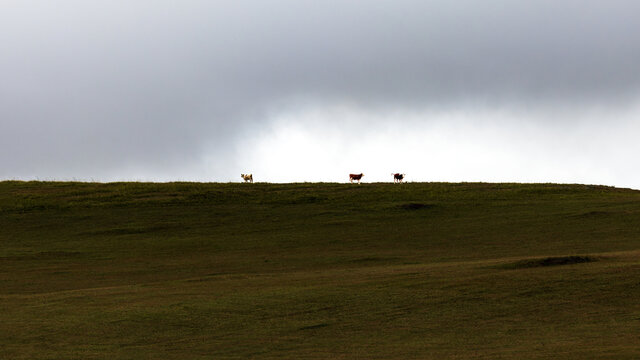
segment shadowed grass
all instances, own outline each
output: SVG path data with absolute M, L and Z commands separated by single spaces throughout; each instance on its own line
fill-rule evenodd
M 400 208 L 406 210 L 411 210 L 430 209 L 432 208 L 436 205 L 431 204 L 413 203 L 407 203 L 409 204 L 404 204 L 400 205 Z
M 637 335 L 640 331 L 640 240 L 640 192 L 590 185 L 434 183 L 382 184 L 292 184 L 114 183 L 0 182 L 0 359 L 270 359 L 293 358 L 336 359 L 547 359 L 551 358 L 608 359 L 640 359 Z
M 537 259 L 533 259 L 525 260 L 518 261 L 512 264 L 507 264 L 502 267 L 515 269 L 540 267 L 553 266 L 568 265 L 577 264 L 598 261 L 598 258 L 591 256 L 563 256 L 561 257 L 549 257 Z

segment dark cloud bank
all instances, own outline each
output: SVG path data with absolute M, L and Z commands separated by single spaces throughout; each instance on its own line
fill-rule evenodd
M 227 168 L 237 169 L 236 156 L 243 139 L 269 128 L 271 119 L 291 109 L 320 108 L 338 103 L 373 112 L 406 111 L 451 111 L 507 108 L 513 114 L 553 114 L 533 117 L 535 122 L 552 121 L 580 125 L 589 109 L 598 109 L 602 122 L 615 121 L 613 115 L 635 107 L 640 87 L 639 1 L 301 1 L 59 1 L 3 1 L 0 5 L 0 75 L 0 178 L 83 179 L 107 180 L 120 179 L 198 179 L 227 180 Z M 181 172 L 204 158 L 210 163 L 200 172 Z M 402 125 L 401 115 L 393 120 Z

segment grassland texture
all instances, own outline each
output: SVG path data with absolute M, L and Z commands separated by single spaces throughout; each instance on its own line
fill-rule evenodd
M 290 184 L 122 183 L 0 182 L 0 359 L 554 359 L 640 359 L 640 191 L 597 186 L 540 184 L 424 183 L 392 184 Z

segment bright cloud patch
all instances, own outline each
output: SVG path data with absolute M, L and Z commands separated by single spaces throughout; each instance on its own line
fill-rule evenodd
M 367 182 L 392 181 L 391 172 L 406 172 L 408 181 L 553 182 L 603 184 L 639 188 L 640 184 L 640 171 L 634 167 L 634 158 L 640 147 L 633 138 L 639 129 L 633 120 L 638 112 L 636 108 L 622 114 L 592 110 L 584 113 L 537 113 L 523 117 L 515 112 L 481 109 L 470 111 L 374 112 L 348 107 L 333 107 L 321 109 L 307 109 L 281 113 L 273 118 L 269 127 L 249 138 L 251 146 L 237 149 L 237 165 L 242 171 L 253 172 L 257 181 L 285 182 L 323 181 L 347 182 L 349 173 L 364 173 Z M 561 122 L 554 118 L 566 116 L 581 117 L 581 122 Z M 615 117 L 616 122 L 608 123 L 601 117 Z

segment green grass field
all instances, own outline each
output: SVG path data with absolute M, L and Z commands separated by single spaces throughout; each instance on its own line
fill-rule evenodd
M 640 191 L 597 186 L 538 184 L 417 183 L 401 184 L 284 184 L 128 183 L 0 182 L 0 359 L 553 359 L 640 359 Z

